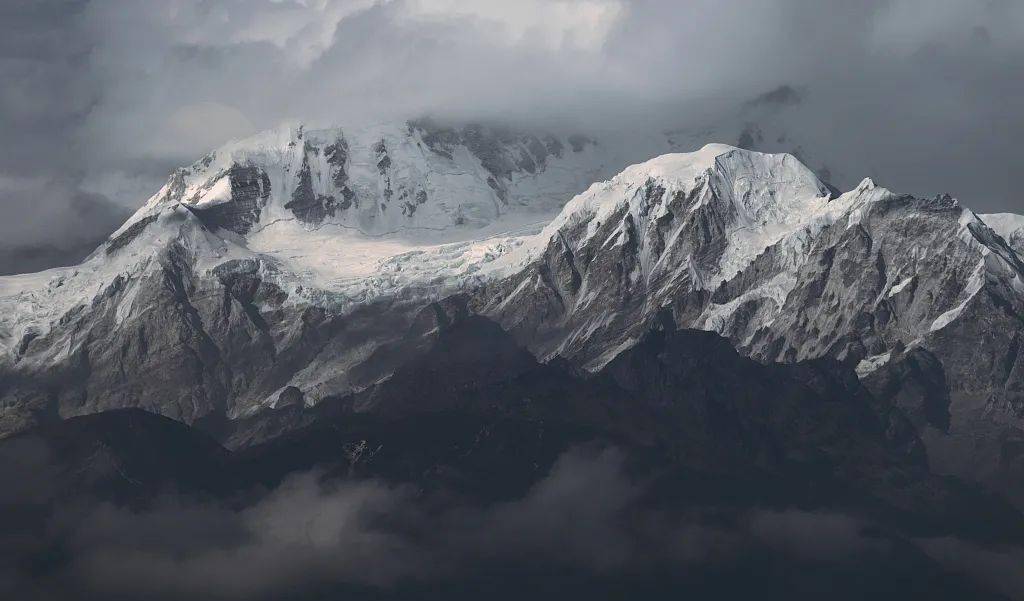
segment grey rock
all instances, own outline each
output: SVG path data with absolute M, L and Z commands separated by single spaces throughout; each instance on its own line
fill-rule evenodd
M 275 406 L 313 405 L 351 395 L 358 410 L 373 410 L 373 398 L 363 395 L 421 353 L 458 313 L 475 312 L 493 319 L 541 360 L 568 360 L 580 368 L 602 368 L 655 327 L 713 330 L 727 337 L 743 354 L 767 364 L 830 358 L 860 370 L 863 383 L 879 398 L 908 416 L 884 415 L 891 440 L 923 440 L 933 469 L 982 481 L 1024 498 L 1024 293 L 1024 264 L 1011 245 L 947 196 L 928 199 L 885 193 L 867 184 L 852 193 L 871 198 L 856 209 L 772 243 L 733 271 L 721 263 L 735 252 L 736 232 L 763 226 L 767 203 L 783 191 L 771 185 L 753 192 L 736 182 L 787 180 L 795 174 L 809 181 L 818 203 L 843 202 L 791 156 L 778 155 L 760 164 L 741 153 L 699 176 L 688 190 L 673 190 L 652 176 L 598 221 L 567 219 L 523 270 L 465 291 L 467 295 L 436 304 L 443 288 L 410 289 L 354 303 L 326 290 L 297 289 L 271 258 L 221 259 L 202 243 L 224 229 L 243 235 L 257 222 L 270 186 L 259 166 L 239 165 L 218 176 L 231 178 L 231 202 L 182 212 L 180 230 L 159 248 L 142 249 L 139 243 L 158 224 L 159 218 L 139 220 L 106 245 L 114 259 L 128 249 L 153 253 L 143 269 L 104 280 L 89 301 L 67 309 L 48 330 L 19 333 L 0 367 L 0 432 L 11 432 L 42 421 L 122 407 L 141 407 L 188 423 L 217 418 L 242 418 Z M 483 127 L 448 128 L 410 123 L 435 156 L 470 151 L 486 166 L 490 185 L 502 199 L 511 175 L 540 171 L 564 149 L 542 137 Z M 343 137 L 323 146 L 306 135 L 296 185 L 286 206 L 300 222 L 316 225 L 361 199 L 322 193 L 348 189 L 351 158 Z M 396 197 L 406 216 L 429 209 L 435 193 L 414 185 L 391 188 L 393 148 L 382 141 L 372 153 L 383 196 L 372 197 L 372 210 Z M 177 171 L 158 200 L 184 204 L 186 170 Z M 574 153 L 591 142 L 567 139 Z M 329 178 L 312 167 L 326 159 Z M 766 293 L 775 281 L 783 293 Z
M 596 368 L 636 341 L 667 309 L 675 327 L 712 329 L 730 338 L 744 353 L 763 362 L 793 362 L 829 356 L 852 367 L 877 361 L 885 365 L 864 378 L 879 397 L 900 406 L 923 433 L 932 465 L 941 472 L 982 480 L 1000 490 L 1021 494 L 1024 475 L 1024 363 L 1020 350 L 1024 327 L 1024 264 L 1009 245 L 947 195 L 929 199 L 887 193 L 856 209 L 858 213 L 770 246 L 739 272 L 709 289 L 701 279 L 715 275 L 717 262 L 732 242 L 728 234 L 738 216 L 714 174 L 688 197 L 664 195 L 653 181 L 601 224 L 567 221 L 537 260 L 520 273 L 482 289 L 474 299 L 474 309 L 497 320 L 540 357 L 565 356 L 583 367 Z M 782 300 L 759 291 L 776 277 L 792 278 L 793 283 Z M 657 205 L 665 205 L 658 220 L 646 218 Z M 606 242 L 619 231 L 621 244 Z
M 106 253 L 111 254 L 122 248 L 130 243 L 141 234 L 143 230 L 157 219 L 158 215 L 149 215 L 130 225 L 125 231 L 110 239 L 106 246 Z
M 310 164 L 309 155 L 316 152 L 315 147 L 306 142 L 296 188 L 292 192 L 291 201 L 285 204 L 285 208 L 291 210 L 295 217 L 306 224 L 317 225 L 321 223 L 329 216 L 333 216 L 339 207 L 339 203 L 334 196 L 321 194 L 314 190 Z
M 259 221 L 261 212 L 271 192 L 270 179 L 260 167 L 235 165 L 227 172 L 231 193 L 230 202 L 218 204 L 208 208 L 192 208 L 207 227 L 213 230 L 220 228 L 244 235 Z M 145 219 L 130 226 L 134 227 Z M 154 215 L 146 218 L 151 220 Z

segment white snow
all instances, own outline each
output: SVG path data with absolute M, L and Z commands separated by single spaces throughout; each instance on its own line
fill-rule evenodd
M 935 319 L 930 327 L 929 331 L 934 332 L 942 329 L 959 317 L 970 302 L 982 289 L 985 281 L 986 263 L 985 257 L 983 256 L 964 289 L 961 296 L 963 300 L 955 307 L 943 313 Z
M 897 295 L 909 285 L 913 282 L 915 276 L 910 276 L 901 281 L 897 284 L 891 288 L 887 294 L 887 297 L 891 298 Z
M 158 267 L 155 255 L 175 240 L 192 250 L 199 256 L 212 259 L 246 251 L 197 227 L 195 216 L 182 207 L 170 207 L 159 210 L 157 219 L 146 227 L 131 244 L 109 255 L 102 246 L 79 266 L 49 270 L 35 274 L 0 277 L 0 348 L 14 349 L 27 333 L 43 335 L 68 312 L 79 306 L 89 306 L 95 297 L 101 294 L 120 276 L 125 282 L 126 296 L 116 308 L 115 318 L 120 323 L 131 314 L 137 314 L 149 309 L 135 305 L 135 278 Z M 81 342 L 71 337 L 63 346 L 52 349 L 58 356 L 71 351 Z
M 1008 241 L 1015 236 L 1024 235 L 1024 215 L 1009 213 L 998 213 L 994 214 L 982 214 L 978 216 L 982 221 L 1003 238 Z
M 884 353 L 868 357 L 858 363 L 858 364 L 855 368 L 857 375 L 862 378 L 870 374 L 890 361 L 891 357 L 891 352 L 886 352 Z
M 1020 255 L 1024 258 L 1024 215 L 1008 213 L 1001 213 L 997 214 L 989 214 L 979 215 L 979 218 L 1004 240 L 1008 245 Z
M 196 198 L 188 203 L 199 208 L 208 208 L 213 206 L 230 202 L 232 198 L 230 181 L 229 177 L 223 176 L 216 180 L 212 187 L 205 191 L 200 193 Z
M 612 146 L 589 145 L 577 153 L 566 142 L 561 157 L 548 156 L 545 167 L 534 174 L 517 172 L 506 185 L 507 202 L 500 200 L 488 182 L 491 175 L 465 147 L 456 146 L 451 159 L 432 152 L 417 134 L 403 124 L 376 124 L 363 127 L 306 131 L 294 124 L 228 143 L 192 165 L 179 171 L 111 236 L 112 240 L 145 218 L 158 215 L 133 242 L 108 256 L 103 246 L 80 266 L 21 276 L 0 277 L 0 349 L 13 350 L 27 332 L 43 335 L 75 306 L 87 305 L 121 274 L 130 282 L 115 317 L 120 321 L 147 309 L 136 306 L 133 279 L 158 267 L 154 257 L 176 238 L 196 248 L 197 270 L 208 270 L 231 258 L 263 256 L 281 266 L 272 277 L 299 302 L 317 290 L 331 292 L 344 303 L 356 303 L 410 289 L 434 296 L 521 268 L 528 256 L 520 250 L 525 236 L 536 233 L 557 214 L 564 202 L 596 179 L 610 174 L 622 159 Z M 229 232 L 206 233 L 183 203 L 200 210 L 231 200 L 229 169 L 235 164 L 257 166 L 268 175 L 271 191 L 259 221 L 246 238 Z M 342 136 L 348 144 L 347 182 L 362 202 L 314 227 L 300 223 L 286 205 L 298 183 L 304 157 L 308 164 L 315 193 L 338 195 L 324 149 Z M 411 198 L 421 189 L 428 198 L 410 215 L 403 212 L 398 199 L 403 191 Z M 392 164 L 385 177 L 378 169 L 376 148 L 383 142 Z M 394 200 L 387 208 L 380 207 L 386 184 L 390 186 Z
M 137 304 L 135 278 L 157 268 L 156 254 L 176 239 L 195 251 L 200 272 L 232 258 L 263 257 L 278 267 L 270 276 L 297 302 L 312 300 L 319 290 L 353 304 L 400 293 L 436 296 L 514 274 L 536 259 L 559 233 L 580 225 L 585 231 L 574 243 L 585 244 L 616 212 L 629 212 L 639 229 L 667 213 L 667 201 L 649 208 L 643 191 L 650 182 L 666 189 L 664 199 L 704 186 L 691 211 L 712 200 L 711 188 L 736 214 L 721 261 L 713 271 L 699 269 L 691 257 L 657 257 L 642 248 L 638 278 L 657 272 L 688 275 L 694 286 L 711 290 L 743 269 L 768 248 L 776 244 L 788 268 L 732 303 L 711 307 L 703 319 L 704 327 L 718 330 L 745 299 L 768 298 L 779 308 L 795 284 L 792 274 L 806 258 L 809 243 L 824 228 L 845 218 L 848 228 L 862 222 L 867 205 L 892 194 L 869 179 L 832 201 L 814 173 L 790 155 L 754 153 L 723 144 L 707 144 L 695 152 L 667 154 L 630 166 L 604 181 L 636 148 L 624 150 L 609 142 L 576 153 L 566 147 L 561 158 L 548 157 L 546 167 L 535 174 L 515 173 L 507 184 L 507 199 L 502 201 L 488 182 L 491 175 L 465 147 L 456 146 L 450 159 L 431 151 L 419 135 L 400 124 L 378 124 L 364 127 L 309 130 L 290 125 L 225 145 L 196 164 L 181 170 L 111 237 L 122 234 L 145 216 L 159 215 L 133 242 L 109 256 L 102 247 L 80 266 L 0 279 L 0 349 L 14 349 L 26 333 L 44 334 L 73 307 L 89 304 L 120 274 L 129 281 L 115 318 L 119 323 L 148 309 Z M 205 231 L 179 200 L 200 210 L 231 200 L 229 169 L 235 164 L 259 166 L 269 178 L 271 194 L 258 222 L 247 236 Z M 348 143 L 347 178 L 360 203 L 315 226 L 301 223 L 286 205 L 297 185 L 305 156 L 315 193 L 337 195 L 324 148 L 341 137 Z M 956 318 L 984 282 L 984 259 L 959 305 L 934 320 L 932 329 L 940 329 Z M 427 199 L 409 216 L 396 201 L 380 207 L 386 184 L 394 194 L 425 192 Z M 1004 237 L 1024 229 L 1024 216 L 987 215 L 982 218 Z M 376 147 L 383 142 L 392 164 L 385 178 L 378 169 Z M 889 297 L 897 294 L 913 281 L 913 274 L 889 289 Z M 583 308 L 593 299 L 582 289 L 575 308 Z M 621 244 L 626 232 L 619 227 L 607 241 Z M 584 337 L 603 324 L 595 322 L 577 334 Z M 665 238 L 668 246 L 682 233 L 678 227 Z M 307 153 L 306 142 L 321 150 Z
M 610 180 L 593 184 L 583 193 L 566 203 L 558 217 L 551 221 L 537 240 L 545 246 L 548 239 L 566 226 L 575 223 L 588 222 L 587 240 L 593 236 L 599 226 L 624 204 L 630 204 L 642 187 L 650 180 L 656 181 L 670 191 L 687 191 L 696 187 L 698 177 L 712 167 L 718 156 L 736 149 L 725 144 L 709 144 L 694 153 L 674 153 L 659 156 L 648 161 L 628 167 Z
M 929 332 L 935 332 L 944 328 L 954 321 L 963 311 L 967 304 L 967 300 L 966 300 L 953 308 L 945 312 L 935 319 L 930 327 Z
M 538 231 L 540 224 L 522 220 L 507 219 L 470 232 L 463 231 L 461 236 L 423 236 L 417 241 L 396 233 L 374 237 L 335 225 L 327 225 L 314 230 L 305 230 L 296 221 L 277 222 L 250 237 L 248 244 L 250 250 L 273 258 L 305 285 L 342 294 L 359 301 L 395 293 L 402 289 L 421 289 L 438 293 L 465 287 L 486 277 L 511 274 L 513 270 L 525 264 L 509 259 L 522 244 L 522 236 Z
M 587 232 L 577 244 L 581 245 L 594 236 L 603 223 L 623 209 L 628 210 L 637 224 L 642 224 L 662 214 L 664 204 L 651 214 L 647 214 L 642 192 L 649 182 L 665 187 L 667 199 L 678 193 L 688 194 L 703 184 L 713 185 L 737 213 L 736 227 L 728 233 L 729 241 L 718 272 L 705 280 L 703 284 L 710 288 L 740 271 L 768 247 L 805 226 L 828 204 L 826 188 L 811 171 L 790 155 L 771 155 L 738 149 L 725 144 L 708 144 L 696 152 L 669 154 L 629 167 L 609 181 L 597 183 L 568 203 L 560 214 L 536 237 L 526 245 L 534 253 L 542 252 L 550 239 L 562 230 L 586 224 Z M 645 274 L 658 264 L 643 254 L 640 258 Z M 607 243 L 622 243 L 622 232 L 617 232 Z M 701 197 L 690 210 L 696 210 L 707 198 Z

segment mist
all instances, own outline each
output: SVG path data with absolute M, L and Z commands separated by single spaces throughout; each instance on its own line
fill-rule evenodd
M 532 594 L 551 599 L 563 585 L 606 599 L 609 584 L 659 597 L 690 589 L 698 597 L 714 590 L 726 596 L 755 594 L 766 583 L 806 593 L 817 579 L 825 592 L 839 579 L 866 569 L 882 581 L 915 570 L 920 578 L 940 577 L 929 564 L 916 565 L 927 554 L 949 569 L 976 578 L 1012 598 L 1020 598 L 1019 549 L 980 546 L 953 538 L 921 539 L 911 546 L 881 533 L 871 520 L 839 512 L 790 508 L 687 508 L 686 495 L 667 506 L 651 506 L 650 482 L 629 473 L 626 453 L 614 447 L 586 446 L 570 448 L 520 497 L 482 505 L 446 496 L 434 499 L 413 485 L 379 480 L 337 480 L 317 470 L 292 474 L 277 487 L 238 498 L 214 499 L 169 491 L 138 507 L 80 497 L 59 502 L 38 532 L 24 529 L 26 511 L 58 487 L 59 470 L 51 464 L 45 447 L 27 439 L 8 447 L 0 469 L 17 487 L 0 499 L 7 512 L 0 564 L 0 592 L 22 599 L 196 599 L 271 599 L 345 595 L 360 598 L 406 598 L 444 590 L 449 598 L 475 598 L 479 594 Z M 491 579 L 493 589 L 475 589 Z
M 0 133 L 8 150 L 0 156 L 0 230 L 8 270 L 36 268 L 11 254 L 55 245 L 58 262 L 69 262 L 107 235 L 123 217 L 157 191 L 173 167 L 189 163 L 228 140 L 294 120 L 316 125 L 343 125 L 430 115 L 460 120 L 497 119 L 533 127 L 569 127 L 590 131 L 687 128 L 712 134 L 746 128 L 762 133 L 757 150 L 794 152 L 846 190 L 867 175 L 894 191 L 925 195 L 948 192 L 979 212 L 1024 210 L 1011 174 L 1020 161 L 1024 119 L 1018 105 L 1024 91 L 1024 4 L 1010 0 L 872 0 L 861 2 L 662 0 L 380 0 L 177 0 L 152 4 L 118 0 L 16 0 L 0 9 L 0 71 L 6 83 L 0 94 Z M 780 88 L 797 92 L 785 102 L 750 102 Z M 77 208 L 85 196 L 94 210 L 84 214 Z

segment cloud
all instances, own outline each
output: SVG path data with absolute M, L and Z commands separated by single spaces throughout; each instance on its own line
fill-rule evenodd
M 94 250 L 107 235 L 119 226 L 130 213 L 127 209 L 110 202 L 107 197 L 88 191 L 77 181 L 64 181 L 41 175 L 31 177 L 0 177 L 0 218 L 0 275 L 45 269 L 53 266 L 75 264 Z
M 989 548 L 952 538 L 940 538 L 938 539 L 925 539 L 917 542 L 928 555 L 954 571 L 963 573 L 989 585 L 993 589 L 1011 599 L 1019 600 L 1024 599 L 1024 572 L 1021 568 L 1024 563 L 1024 548 Z
M 70 198 L 43 189 L 56 182 L 70 189 L 86 189 L 118 206 L 136 207 L 161 185 L 173 166 L 190 162 L 225 140 L 291 120 L 331 124 L 402 118 L 428 113 L 465 119 L 490 118 L 602 128 L 637 124 L 701 127 L 708 106 L 719 120 L 744 121 L 743 102 L 785 84 L 802 91 L 803 102 L 765 118 L 773 132 L 768 149 L 801 150 L 813 164 L 827 165 L 843 185 L 869 175 L 895 190 L 924 194 L 948 191 L 979 210 L 1023 210 L 1013 175 L 1024 129 L 1017 101 L 1024 93 L 1024 4 L 1007 0 L 917 0 L 720 2 L 715 0 L 529 0 L 522 2 L 451 0 L 176 0 L 156 3 L 121 0 L 25 0 L 4 4 L 0 48 L 2 136 L 8 149 L 0 159 L 0 177 L 24 176 L 47 182 L 38 188 L 37 202 L 61 207 Z M 16 192 L 0 185 L 0 210 L 17 215 Z M 36 242 L 60 241 L 45 230 L 32 230 Z M 0 225 L 0 237 L 16 233 L 12 225 Z
M 811 512 L 791 509 L 784 511 L 755 511 L 750 515 L 748 527 L 754 537 L 771 548 L 805 560 L 828 561 L 840 560 L 875 550 L 884 543 L 865 537 L 864 532 L 868 525 L 862 521 L 839 513 Z
M 536 486 L 521 499 L 486 507 L 455 504 L 432 511 L 417 501 L 415 489 L 373 481 L 330 483 L 314 472 L 295 475 L 254 505 L 240 510 L 170 497 L 148 511 L 135 513 L 103 504 L 74 527 L 71 546 L 75 557 L 70 576 L 91 590 L 116 595 L 208 595 L 245 598 L 331 584 L 344 584 L 388 588 L 404 582 L 436 582 L 487 565 L 515 564 L 583 566 L 589 568 L 619 567 L 630 558 L 629 533 L 618 521 L 640 490 L 622 472 L 623 455 L 614 450 L 576 450 L 568 451 Z
M 496 586 L 507 594 L 520 589 L 548 599 L 553 591 L 592 589 L 599 596 L 610 582 L 626 590 L 678 595 L 679 591 L 702 586 L 727 596 L 793 590 L 809 596 L 816 586 L 863 586 L 940 573 L 917 557 L 908 542 L 888 538 L 867 519 L 833 511 L 692 504 L 702 493 L 656 494 L 651 480 L 632 476 L 626 456 L 615 448 L 588 446 L 569 449 L 520 497 L 494 503 L 472 503 L 443 491 L 428 494 L 412 485 L 371 480 L 335 480 L 317 471 L 293 474 L 273 490 L 257 490 L 221 499 L 166 494 L 147 502 L 123 506 L 94 502 L 81 495 L 60 500 L 46 514 L 47 500 L 68 477 L 53 465 L 49 451 L 30 437 L 2 446 L 0 473 L 13 487 L 0 492 L 3 532 L 0 542 L 0 596 L 23 599 L 107 598 L 112 599 L 253 599 L 306 598 L 317 594 L 378 598 L 418 598 L 431 591 L 471 591 L 475 597 Z M 937 564 L 1018 599 L 1024 589 L 1017 570 L 1022 552 L 1019 548 L 985 549 L 974 543 L 949 538 L 915 541 Z
M 553 51 L 569 48 L 596 50 L 605 42 L 611 30 L 619 21 L 626 9 L 623 0 L 528 0 L 512 3 L 495 0 L 411 0 L 405 4 L 401 17 L 423 23 L 457 19 L 474 19 L 473 26 L 486 29 L 498 35 L 497 40 L 507 45 L 525 43 L 536 44 Z
M 95 512 L 74 535 L 73 546 L 78 556 L 72 568 L 73 577 L 90 589 L 112 594 L 188 596 L 211 595 L 218 597 L 245 598 L 334 582 L 382 586 L 414 572 L 423 560 L 422 551 L 400 537 L 373 525 L 385 514 L 401 511 L 401 505 L 408 502 L 407 492 L 372 482 L 322 487 L 313 473 L 295 476 L 254 506 L 237 512 L 217 505 L 182 504 L 172 499 L 151 511 L 133 514 L 105 505 Z

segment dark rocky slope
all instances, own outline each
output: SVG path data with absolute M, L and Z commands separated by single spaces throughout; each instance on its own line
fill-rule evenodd
M 241 516 L 305 515 L 310 501 L 295 486 L 295 476 L 313 469 L 329 504 L 352 502 L 344 487 L 384 481 L 394 486 L 371 530 L 399 538 L 406 553 L 424 543 L 459 567 L 427 577 L 413 572 L 381 585 L 344 573 L 344 561 L 331 550 L 289 546 L 288 554 L 324 553 L 318 561 L 339 562 L 340 577 L 292 581 L 283 589 L 255 587 L 245 598 L 350 595 L 378 598 L 462 598 L 480 594 L 560 599 L 568 590 L 597 598 L 622 598 L 630 592 L 666 599 L 688 591 L 731 599 L 755 593 L 764 598 L 857 598 L 870 594 L 964 598 L 999 598 L 988 582 L 972 580 L 932 558 L 921 541 L 950 539 L 997 548 L 1024 542 L 1023 516 L 1001 501 L 952 479 L 932 475 L 911 423 L 897 407 L 869 395 L 851 371 L 828 359 L 789 365 L 762 365 L 739 355 L 726 340 L 708 332 L 655 330 L 596 374 L 582 374 L 565 362 L 539 363 L 491 321 L 471 315 L 458 299 L 431 308 L 430 337 L 417 337 L 415 357 L 360 398 L 341 397 L 314 409 L 315 419 L 302 427 L 305 410 L 293 405 L 225 427 L 255 431 L 288 422 L 288 433 L 231 453 L 194 428 L 137 410 L 119 410 L 71 419 L 0 442 L 0 461 L 8 487 L 2 497 L 10 532 L 3 557 L 18 593 L 62 590 L 66 597 L 119 590 L 123 576 L 99 583 L 79 580 L 82 554 L 96 552 L 82 520 L 104 518 L 174 540 L 166 528 L 198 528 L 217 515 L 222 525 L 177 546 L 203 558 L 210 548 L 247 548 L 231 525 Z M 575 525 L 565 536 L 581 541 L 614 525 L 613 542 L 634 548 L 608 565 L 580 560 L 581 549 L 528 533 L 553 527 L 546 515 L 566 511 Z M 723 557 L 688 558 L 671 549 L 700 532 L 721 540 L 704 539 L 696 548 L 724 546 Z M 491 515 L 522 530 L 513 538 L 504 530 L 488 530 L 486 546 L 467 541 L 466 523 L 492 529 Z M 820 548 L 838 548 L 819 557 L 808 556 L 803 528 L 811 528 Z M 176 598 L 175 588 L 158 591 L 132 584 L 156 598 Z M 203 586 L 240 576 L 225 572 Z M 147 553 L 168 552 L 150 539 Z M 124 530 L 122 538 L 139 541 L 140 532 Z M 792 520 L 809 520 L 792 533 Z

